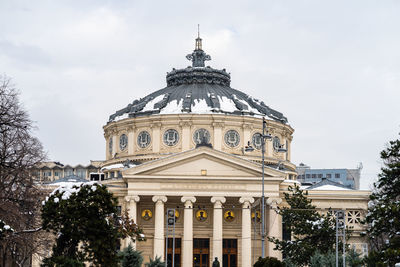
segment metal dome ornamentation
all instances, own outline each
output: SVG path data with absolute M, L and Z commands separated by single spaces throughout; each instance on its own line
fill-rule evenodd
M 157 114 L 179 114 L 183 113 L 206 114 L 217 113 L 261 117 L 266 116 L 272 119 L 283 123 L 287 123 L 287 118 L 281 113 L 269 107 L 262 102 L 240 91 L 230 87 L 231 75 L 224 70 L 220 70 L 209 67 L 204 64 L 206 60 L 211 60 L 211 57 L 202 50 L 202 39 L 198 36 L 196 43 L 195 49 L 192 54 L 187 55 L 186 58 L 192 61 L 192 66 L 182 69 L 174 69 L 166 75 L 167 87 L 154 92 L 139 100 L 135 100 L 123 109 L 119 110 L 110 116 L 109 122 L 115 121 L 127 118 Z

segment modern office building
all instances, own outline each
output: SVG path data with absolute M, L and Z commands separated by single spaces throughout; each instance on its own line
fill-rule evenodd
M 318 183 L 324 179 L 328 179 L 349 188 L 354 189 L 360 189 L 360 179 L 362 167 L 361 162 L 356 169 L 313 169 L 309 166 L 301 162 L 296 168 L 298 175 L 297 180 L 304 185 L 312 185 Z

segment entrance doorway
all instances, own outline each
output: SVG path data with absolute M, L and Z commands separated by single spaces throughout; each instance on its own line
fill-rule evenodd
M 223 239 L 223 266 L 226 267 L 237 267 L 237 239 Z
M 181 267 L 181 238 L 175 238 L 175 252 L 174 263 L 174 267 Z M 168 238 L 167 260 L 167 265 L 168 267 L 172 267 L 173 266 L 172 264 L 173 258 L 172 260 L 173 250 L 173 238 Z
M 193 267 L 209 267 L 210 260 L 209 257 L 209 248 L 210 244 L 209 239 L 193 239 Z

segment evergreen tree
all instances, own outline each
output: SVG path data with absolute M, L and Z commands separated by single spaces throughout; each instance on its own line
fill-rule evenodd
M 393 266 L 400 261 L 400 140 L 390 141 L 386 149 L 382 151 L 380 155 L 384 165 L 381 169 L 378 180 L 374 185 L 374 192 L 370 195 L 369 211 L 366 217 L 366 222 L 370 225 L 367 232 L 372 247 L 372 251 L 368 257 L 371 262 L 372 266 L 378 266 L 381 264 L 387 266 Z
M 121 263 L 122 267 L 141 267 L 143 260 L 143 256 L 142 256 L 140 251 L 137 251 L 133 250 L 132 246 L 130 245 L 126 248 L 119 254 L 121 258 Z
M 318 251 L 311 257 L 310 262 L 310 267 L 318 267 L 322 266 L 327 267 L 335 267 L 336 265 L 336 255 L 335 251 L 332 250 L 327 253 L 323 254 Z M 362 265 L 362 259 L 358 256 L 360 256 L 357 252 L 352 249 L 346 254 L 346 266 L 351 267 L 361 267 Z M 338 263 L 339 261 L 339 266 L 343 266 L 343 259 L 342 254 L 339 254 Z
M 284 263 L 283 263 L 276 258 L 272 257 L 264 257 L 266 258 L 259 257 L 257 261 L 253 266 L 254 267 L 283 267 L 285 266 Z
M 156 255 L 156 257 L 153 261 L 150 257 L 150 262 L 146 263 L 145 266 L 148 267 L 165 267 L 165 263 L 161 261 L 161 257 L 157 257 Z
M 293 187 L 289 186 L 288 191 L 290 192 L 284 194 L 288 207 L 278 207 L 278 212 L 282 217 L 287 228 L 291 233 L 294 240 L 281 240 L 277 238 L 272 238 L 268 237 L 268 241 L 275 243 L 275 249 L 280 250 L 283 254 L 287 256 L 289 260 L 297 266 L 302 266 L 309 265 L 311 256 L 318 250 L 325 254 L 333 249 L 335 244 L 335 219 L 333 214 L 329 213 L 326 215 L 318 213 L 315 206 L 312 205 L 312 201 L 307 198 L 308 192 L 304 192 L 297 186 Z
M 109 267 L 118 266 L 119 261 L 117 255 L 116 248 L 120 238 L 124 238 L 128 235 L 134 237 L 140 234 L 140 230 L 137 227 L 128 233 L 125 225 L 132 226 L 132 222 L 124 223 L 125 217 L 121 218 L 117 216 L 117 201 L 107 189 L 106 186 L 91 182 L 89 183 L 67 185 L 59 188 L 54 191 L 43 202 L 42 213 L 43 229 L 51 231 L 57 236 L 56 243 L 53 247 L 53 254 L 43 262 L 43 266 L 69 266 L 66 262 L 71 260 L 76 266 L 85 261 L 90 262 L 96 266 L 105 266 Z M 65 261 L 64 265 L 60 263 Z

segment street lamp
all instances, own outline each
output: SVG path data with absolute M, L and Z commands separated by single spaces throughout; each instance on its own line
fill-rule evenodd
M 263 118 L 263 127 L 261 136 L 261 140 L 262 162 L 262 189 L 261 206 L 262 204 L 261 215 L 262 229 L 261 233 L 262 251 L 262 258 L 265 258 L 265 201 L 264 180 L 265 156 L 265 141 L 268 140 L 272 140 L 272 136 L 268 133 L 267 128 L 267 124 L 265 118 Z M 254 149 L 251 145 L 251 141 L 248 141 L 248 145 L 244 148 L 246 152 L 250 152 L 254 151 Z M 278 152 L 287 152 L 287 149 L 283 148 L 283 145 L 279 145 L 277 149 Z

